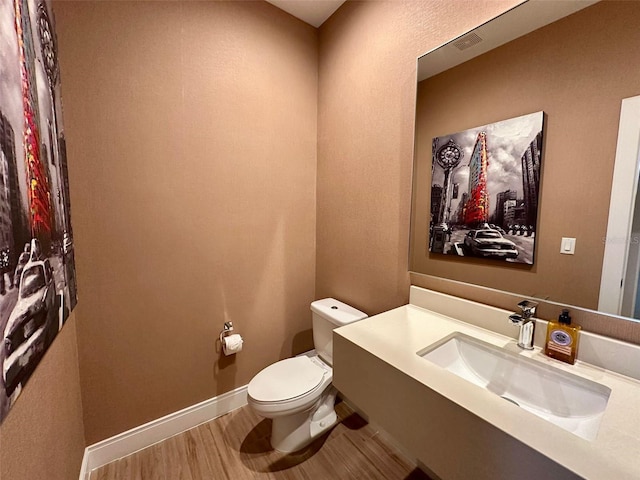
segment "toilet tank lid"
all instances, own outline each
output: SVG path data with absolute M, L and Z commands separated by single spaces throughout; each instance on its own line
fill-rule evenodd
M 325 318 L 338 326 L 347 325 L 347 324 L 367 318 L 367 314 L 356 309 L 346 304 L 332 298 L 326 298 L 312 302 L 311 307 L 311 311 Z

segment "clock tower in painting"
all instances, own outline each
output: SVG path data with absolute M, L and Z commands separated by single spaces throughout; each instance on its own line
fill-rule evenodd
M 437 219 L 437 223 L 448 222 L 450 218 L 451 188 L 451 173 L 453 169 L 459 165 L 464 155 L 464 153 L 459 145 L 457 145 L 451 138 L 447 143 L 438 148 L 435 154 L 435 160 L 444 171 L 444 177 L 442 199 Z

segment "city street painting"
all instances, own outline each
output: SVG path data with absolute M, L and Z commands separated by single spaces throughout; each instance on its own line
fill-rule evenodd
M 0 330 L 2 337 L 0 348 L 0 423 L 5 418 L 38 364 L 64 324 L 76 303 L 76 285 L 64 130 L 63 126 L 56 38 L 50 1 L 40 0 L 0 0 L 0 50 L 2 54 L 0 66 Z
M 544 112 L 538 112 L 434 138 L 429 233 L 429 252 L 467 257 L 478 257 L 506 262 L 533 264 L 536 238 L 542 156 Z

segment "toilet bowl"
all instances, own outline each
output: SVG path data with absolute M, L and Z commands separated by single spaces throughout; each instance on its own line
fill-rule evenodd
M 331 384 L 333 376 L 332 361 L 332 329 L 365 318 L 366 314 L 333 299 L 324 299 L 312 303 L 313 333 L 316 350 L 299 356 L 279 361 L 263 369 L 249 382 L 247 396 L 248 404 L 258 415 L 272 419 L 271 445 L 276 450 L 286 453 L 300 450 L 338 423 L 334 408 L 337 391 Z
M 248 387 L 248 403 L 259 415 L 273 420 L 271 443 L 276 450 L 287 453 L 299 450 L 336 424 L 337 418 L 334 407 L 337 390 L 331 386 L 332 369 L 318 357 L 304 355 L 280 361 L 267 367 L 252 379 Z

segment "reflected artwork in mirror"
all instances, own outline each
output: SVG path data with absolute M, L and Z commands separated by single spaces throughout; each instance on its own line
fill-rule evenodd
M 533 264 L 536 234 L 543 137 L 543 112 L 537 112 L 446 135 L 435 137 L 432 141 L 433 155 L 429 218 L 429 252 L 464 257 L 477 257 L 512 263 Z M 415 188 L 428 188 L 428 185 L 418 183 Z
M 625 256 L 637 253 L 632 237 L 610 233 L 618 217 L 624 216 L 624 231 L 632 232 L 638 173 L 638 146 L 622 160 L 617 149 L 623 100 L 640 94 L 640 52 L 635 46 L 640 44 L 640 2 L 610 1 L 582 1 L 552 2 L 529 0 L 418 58 L 410 249 L 410 272 L 431 278 L 473 285 L 572 307 L 630 317 L 640 308 L 621 309 L 622 301 L 602 302 L 621 290 L 626 277 L 639 277 L 623 266 L 607 280 L 610 288 L 603 287 L 606 257 Z M 538 197 L 537 224 L 532 235 L 535 242 L 535 263 L 517 263 L 457 255 L 454 225 L 449 244 L 445 232 L 443 245 L 431 246 L 429 231 L 453 222 L 462 194 L 470 192 L 458 169 L 468 161 L 472 151 L 451 133 L 520 116 L 524 112 L 545 112 L 543 173 Z M 464 156 L 457 167 L 451 167 L 445 210 L 432 202 L 432 184 L 445 188 L 445 168 L 432 165 L 437 151 L 451 139 Z M 613 174 L 621 162 L 630 163 L 630 174 L 624 176 L 633 187 L 625 197 L 631 202 L 626 215 L 610 215 L 610 209 L 621 213 L 622 209 L 609 204 L 620 196 Z M 491 220 L 491 210 L 499 203 L 497 195 L 506 189 L 489 194 L 489 225 L 504 227 Z M 563 238 L 575 239 L 575 249 L 570 255 L 562 251 Z M 442 150 L 445 159 L 455 159 L 456 149 Z M 480 39 L 468 47 L 464 40 L 468 34 Z M 516 192 L 516 202 L 525 195 Z

